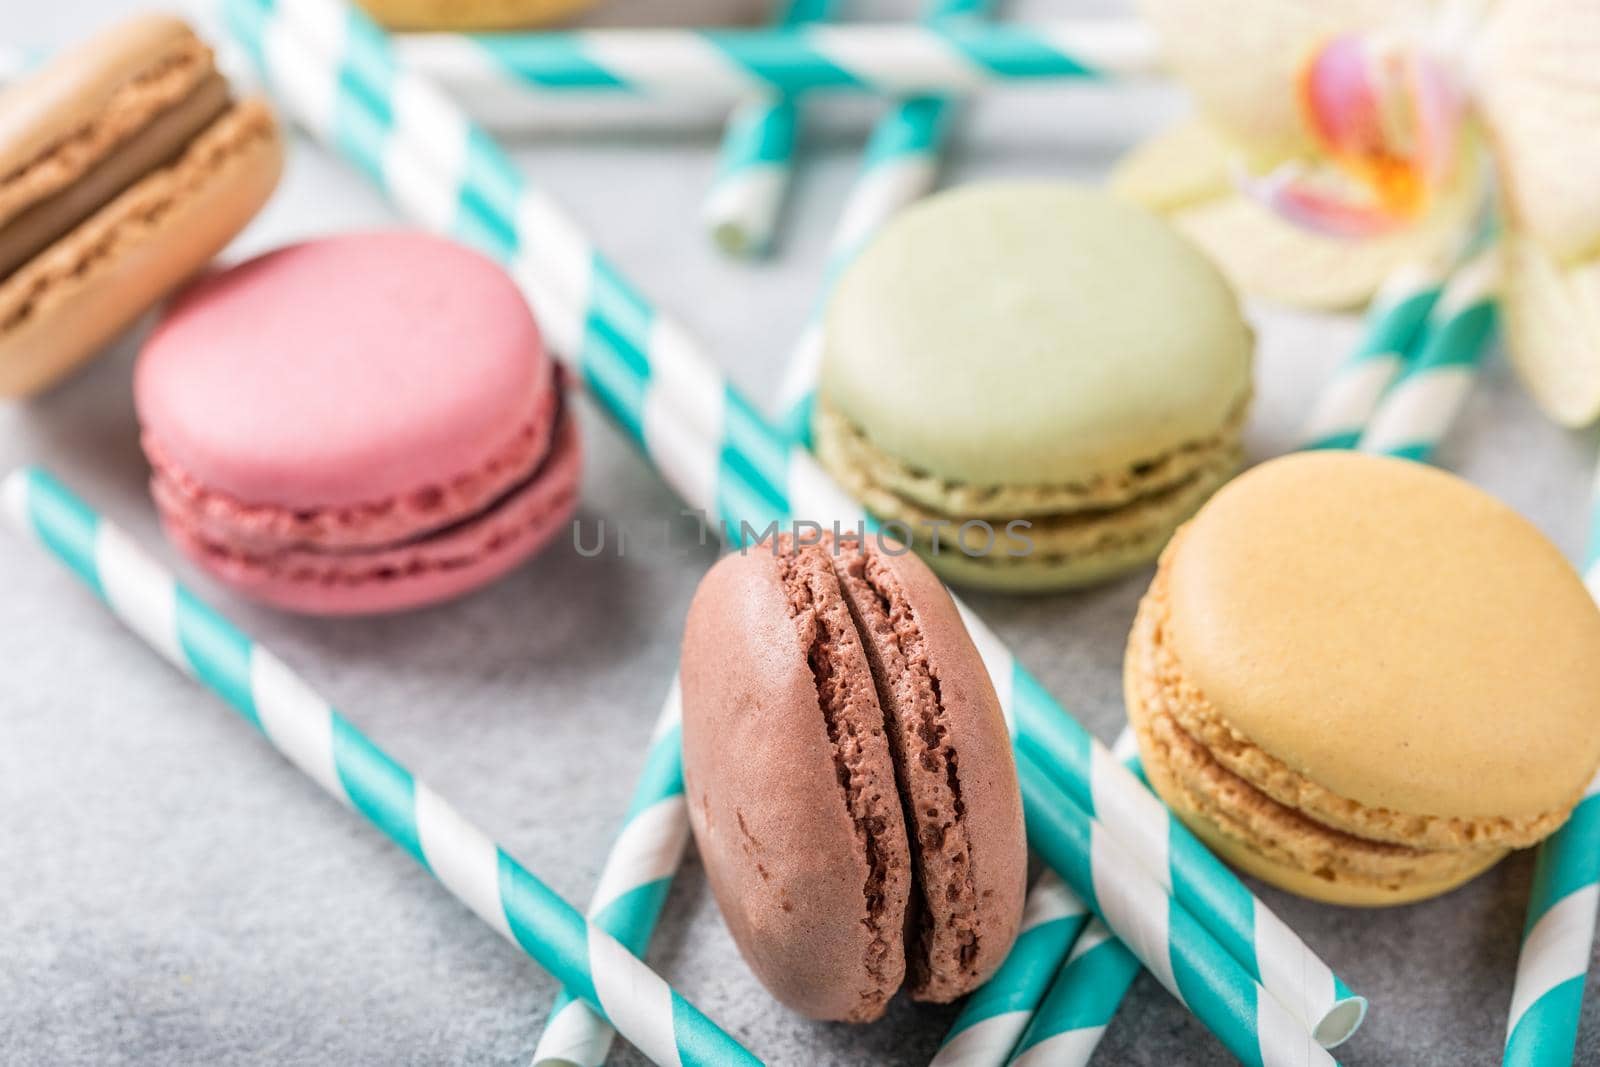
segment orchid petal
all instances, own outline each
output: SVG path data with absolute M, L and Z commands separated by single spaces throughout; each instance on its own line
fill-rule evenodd
M 1483 51 L 1477 73 L 1478 100 L 1493 139 L 1511 218 L 1566 264 L 1600 253 L 1600 82 L 1600 7 L 1591 0 L 1517 0 L 1497 6 L 1483 33 Z
M 1514 230 L 1506 236 L 1506 271 L 1501 299 L 1508 351 L 1515 370 L 1538 405 L 1557 422 L 1572 427 L 1585 425 L 1600 415 L 1600 259 L 1590 259 L 1568 267 L 1561 264 L 1534 237 Z
M 1110 177 L 1112 192 L 1160 213 L 1170 213 L 1184 207 L 1230 195 L 1234 181 L 1227 152 L 1219 137 L 1203 122 L 1188 119 L 1137 145 L 1117 163 Z
M 1173 128 L 1135 149 L 1112 173 L 1112 190 L 1166 215 L 1217 262 L 1236 287 L 1247 294 L 1297 306 L 1340 309 L 1365 303 L 1394 269 L 1408 262 L 1442 262 L 1454 253 L 1480 211 L 1484 190 L 1481 168 L 1462 165 L 1435 197 L 1429 211 L 1406 227 L 1376 236 L 1355 239 L 1324 236 L 1293 224 L 1235 189 L 1228 174 L 1232 145 L 1202 123 L 1192 121 Z

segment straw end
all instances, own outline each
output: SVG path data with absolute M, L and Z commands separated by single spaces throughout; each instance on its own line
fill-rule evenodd
M 1360 1027 L 1364 1021 L 1369 1005 L 1366 998 L 1358 995 L 1346 995 L 1335 1002 L 1331 1009 L 1313 1026 L 1312 1037 L 1325 1049 L 1334 1048 L 1348 1040 Z

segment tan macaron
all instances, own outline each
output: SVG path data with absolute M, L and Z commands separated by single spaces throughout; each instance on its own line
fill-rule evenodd
M 595 0 L 357 0 L 375 19 L 389 28 L 401 30 L 458 31 L 507 30 L 537 26 L 566 19 L 590 7 Z
M 234 102 L 205 45 L 181 20 L 143 15 L 107 29 L 0 95 L 0 395 L 25 395 L 44 388 L 90 356 L 172 289 L 207 263 L 264 205 L 281 173 L 283 148 L 276 120 L 262 101 Z
M 1225 487 L 1172 541 L 1138 613 L 1124 665 L 1128 709 L 1151 782 L 1184 821 L 1232 863 L 1287 890 L 1330 902 L 1369 905 L 1401 903 L 1440 894 L 1473 877 L 1515 848 L 1531 846 L 1560 826 L 1600 763 L 1600 615 L 1581 580 L 1555 547 L 1517 513 L 1455 476 L 1408 461 L 1332 452 L 1293 455 L 1259 466 Z

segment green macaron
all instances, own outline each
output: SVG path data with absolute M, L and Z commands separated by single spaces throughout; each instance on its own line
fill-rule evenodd
M 1226 281 L 1204 256 L 1157 216 L 1089 188 L 1042 182 L 979 184 L 938 195 L 905 212 L 862 252 L 839 280 L 826 316 L 824 359 L 812 431 L 819 459 L 892 533 L 908 539 L 948 581 L 1002 590 L 1041 591 L 1078 586 L 1128 571 L 1153 560 L 1174 531 L 1239 465 L 1241 428 L 1251 393 L 1253 336 Z

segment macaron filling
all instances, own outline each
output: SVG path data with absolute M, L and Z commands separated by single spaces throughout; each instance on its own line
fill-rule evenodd
M 931 666 L 926 641 L 904 589 L 877 555 L 843 546 L 833 562 L 870 661 L 902 792 L 910 844 L 920 892 L 915 951 L 908 952 L 910 991 L 914 999 L 948 1002 L 974 987 L 982 978 L 977 969 L 981 931 L 958 764 L 937 676 Z
M 848 808 L 867 853 L 870 876 L 864 890 L 874 937 L 868 972 L 887 983 L 863 994 L 864 1018 L 874 1018 L 909 970 L 908 990 L 914 999 L 946 1003 L 970 991 L 986 977 L 979 970 L 982 928 L 958 764 L 938 681 L 918 619 L 903 589 L 883 560 L 855 539 L 799 546 L 787 535 L 779 541 L 778 566 L 811 665 Z M 909 865 L 909 877 L 901 875 L 886 889 L 887 871 Z M 868 671 L 858 673 L 843 666 L 863 654 Z
M 865 959 L 867 984 L 858 990 L 859 1007 L 853 1018 L 862 1021 L 877 1018 L 904 976 L 909 862 L 900 798 L 885 736 L 885 722 L 859 634 L 826 551 L 816 547 L 798 548 L 786 543 L 777 558 L 780 579 L 813 676 L 845 804 L 866 859 L 867 877 L 862 889 L 865 909 L 863 924 L 871 933 Z

